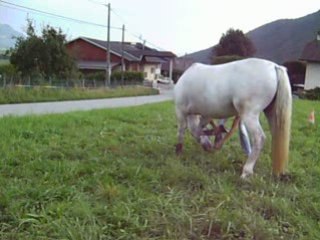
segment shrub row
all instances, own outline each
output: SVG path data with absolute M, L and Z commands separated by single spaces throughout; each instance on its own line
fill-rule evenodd
M 143 73 L 141 72 L 127 71 L 129 72 L 124 72 L 124 84 L 137 83 L 142 83 L 144 79 Z M 104 81 L 106 77 L 105 72 L 103 71 L 99 71 L 101 72 L 98 72 L 86 74 L 84 76 L 85 79 L 89 80 Z M 111 82 L 121 84 L 121 79 L 122 73 L 120 72 L 113 72 L 111 76 Z
M 0 65 L 0 85 L 7 84 L 37 85 L 49 84 L 58 85 L 75 85 L 74 80 L 77 82 L 81 82 L 83 80 L 88 80 L 98 85 L 104 84 L 105 78 L 105 71 L 101 71 L 85 74 L 81 74 L 77 77 L 72 80 L 61 79 L 54 77 L 48 79 L 44 79 L 44 77 L 40 74 L 35 73 L 29 76 L 21 76 L 21 75 L 12 64 L 6 64 L 4 65 Z M 140 84 L 144 81 L 144 76 L 142 72 L 129 71 L 124 73 L 124 85 Z M 122 84 L 121 80 L 122 76 L 122 72 L 113 72 L 111 76 L 111 84 L 116 85 L 120 85 Z
M 304 91 L 301 95 L 300 93 L 300 97 L 304 99 L 313 100 L 320 100 L 320 88 L 318 87 L 315 88 L 310 90 L 308 90 Z
M 13 75 L 17 73 L 15 68 L 14 65 L 10 64 L 3 64 L 5 65 L 0 65 L 0 74 L 3 75 Z

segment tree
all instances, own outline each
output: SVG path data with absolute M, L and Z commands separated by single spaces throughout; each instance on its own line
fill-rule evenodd
M 226 55 L 224 56 L 220 56 L 214 57 L 212 63 L 213 65 L 226 63 L 239 60 L 243 59 L 246 57 L 242 57 L 237 55 Z
M 35 32 L 35 28 L 31 20 L 27 19 L 27 26 L 26 37 L 18 37 L 15 46 L 11 51 L 10 62 L 24 75 L 40 75 L 47 79 L 51 77 L 67 78 L 75 72 L 75 68 L 73 60 L 68 54 L 65 46 L 66 40 L 66 36 L 63 34 L 61 29 L 56 30 L 56 29 L 48 25 L 43 28 L 41 36 L 37 36 Z
M 235 30 L 231 28 L 225 34 L 224 33 L 220 39 L 219 43 L 214 49 L 216 56 L 236 55 L 237 56 L 248 57 L 252 56 L 255 52 L 255 48 L 253 44 L 249 38 L 245 36 L 245 34 L 240 30 Z

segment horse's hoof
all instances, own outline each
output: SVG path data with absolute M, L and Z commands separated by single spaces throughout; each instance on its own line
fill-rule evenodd
M 251 176 L 253 175 L 253 171 L 249 171 L 243 170 L 242 174 L 241 175 L 241 179 L 247 179 Z
M 218 143 L 214 144 L 214 149 L 216 150 L 220 150 L 222 148 L 222 144 Z
M 182 143 L 178 143 L 177 145 L 176 143 L 175 149 L 176 147 L 175 151 L 177 155 L 180 155 L 182 153 L 183 145 Z
M 213 147 L 213 146 L 208 137 L 206 136 L 201 136 L 200 141 L 201 144 L 203 149 L 206 151 L 211 151 Z
M 204 144 L 206 145 L 202 145 L 202 147 L 205 151 L 210 152 L 212 150 L 212 146 L 210 145 Z
M 244 180 L 248 178 L 248 175 L 244 173 L 242 173 L 240 177 L 240 178 Z
M 223 137 L 221 133 L 220 133 L 216 135 L 214 142 L 214 149 L 219 150 L 222 148 L 223 143 L 222 139 L 223 141 Z

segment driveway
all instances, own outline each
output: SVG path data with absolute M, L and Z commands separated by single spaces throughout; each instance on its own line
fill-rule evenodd
M 159 86 L 160 91 L 160 95 L 144 96 L 132 97 L 114 98 L 104 99 L 86 100 L 72 101 L 54 102 L 34 103 L 14 104 L 10 104 L 0 105 L 0 117 L 11 115 L 18 116 L 34 114 L 41 114 L 60 113 L 83 110 L 99 109 L 108 108 L 116 108 L 121 107 L 136 106 L 146 104 L 155 103 L 170 100 L 173 98 L 173 92 L 171 87 L 165 86 Z

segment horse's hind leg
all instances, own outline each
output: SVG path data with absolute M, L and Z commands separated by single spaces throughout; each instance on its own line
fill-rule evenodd
M 242 174 L 241 177 L 244 178 L 252 174 L 253 174 L 253 169 L 260 154 L 264 144 L 265 139 L 265 135 L 259 121 L 259 115 L 257 114 L 252 114 L 248 115 L 243 115 L 241 118 L 247 129 L 252 140 L 252 150 L 248 157 L 248 158 L 243 168 Z
M 184 137 L 185 131 L 187 127 L 187 120 L 186 116 L 183 112 L 178 109 L 176 109 L 176 113 L 178 124 L 178 143 L 176 145 L 176 154 L 180 154 L 182 152 L 183 146 Z
M 245 126 L 241 121 L 239 124 L 239 136 L 242 149 L 243 149 L 247 156 L 250 155 L 251 151 L 251 145 L 249 136 L 247 130 Z

